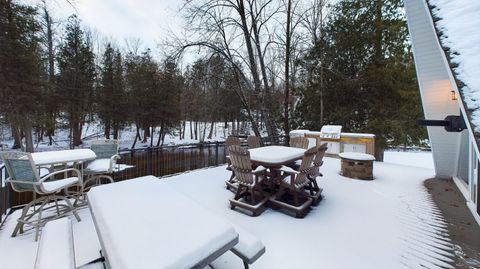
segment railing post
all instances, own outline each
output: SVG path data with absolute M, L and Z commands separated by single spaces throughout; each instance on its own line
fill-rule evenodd
M 153 151 L 151 147 L 148 147 L 147 150 L 147 175 L 151 175 L 152 173 L 152 163 L 153 155 L 152 157 Z
M 215 143 L 215 163 L 217 167 L 219 163 L 219 150 L 218 152 L 219 147 L 219 143 L 217 140 Z

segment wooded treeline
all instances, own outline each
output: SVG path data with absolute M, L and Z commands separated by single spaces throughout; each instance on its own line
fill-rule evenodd
M 98 120 L 104 127 L 104 137 L 118 138 L 119 132 L 126 126 L 136 125 L 137 135 L 135 139 L 155 145 L 161 145 L 166 134 L 174 132 L 184 139 L 187 121 L 191 124 L 189 137 L 200 140 L 211 137 L 215 122 L 248 121 L 252 131 L 259 136 L 263 128 L 272 141 L 296 128 L 319 130 L 323 124 L 339 124 L 344 126 L 344 131 L 376 133 L 378 154 L 388 145 L 419 145 L 426 137 L 425 130 L 414 125 L 416 119 L 421 117 L 421 106 L 401 0 L 345 0 L 339 1 L 317 0 L 186 0 L 181 12 L 185 17 L 188 27 L 186 36 L 175 35 L 164 42 L 165 57 L 156 60 L 151 50 L 125 49 L 107 42 L 100 53 L 94 53 L 92 34 L 83 27 L 79 18 L 72 16 L 65 22 L 60 23 L 53 18 L 45 1 L 33 8 L 12 0 L 0 0 L 0 118 L 11 127 L 16 146 L 32 152 L 34 140 L 48 139 L 52 144 L 57 128 L 70 129 L 71 147 L 80 146 L 83 125 Z M 193 48 L 199 53 L 190 65 L 182 66 L 182 53 Z

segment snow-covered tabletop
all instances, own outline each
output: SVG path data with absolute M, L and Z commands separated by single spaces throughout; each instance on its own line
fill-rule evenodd
M 89 205 L 103 252 L 107 262 L 107 268 L 115 269 L 160 268 L 202 268 L 233 247 L 238 241 L 238 234 L 230 223 L 207 210 L 172 188 L 164 181 L 152 176 L 147 176 L 111 184 L 103 185 L 92 188 L 88 194 Z
M 104 172 L 109 170 L 111 160 L 109 159 L 104 158 L 102 159 L 97 159 L 89 163 L 85 169 L 86 171 L 90 172 L 99 173 Z M 120 172 L 130 168 L 131 168 L 135 167 L 133 165 L 121 164 L 115 164 L 113 168 L 113 172 Z
M 353 152 L 343 152 L 338 155 L 342 158 L 345 159 L 346 159 L 362 161 L 374 161 L 375 159 L 375 157 L 373 155 L 361 153 Z
M 281 146 L 265 146 L 267 147 L 262 147 L 251 149 L 249 149 L 251 161 L 266 166 L 276 166 L 290 163 L 302 158 L 306 150 L 300 148 Z
M 78 162 L 83 161 L 93 160 L 96 158 L 96 154 L 92 150 L 88 149 L 74 149 L 72 150 L 67 150 L 53 151 L 32 153 L 32 158 L 36 165 L 48 165 L 62 163 Z

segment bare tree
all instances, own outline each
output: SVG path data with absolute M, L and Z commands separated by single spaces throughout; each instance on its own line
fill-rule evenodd
M 275 112 L 277 108 L 276 101 L 272 96 L 265 60 L 265 52 L 271 42 L 267 28 L 267 24 L 276 13 L 278 9 L 274 0 L 261 1 L 245 0 L 188 0 L 183 8 L 192 34 L 188 39 L 177 39 L 177 45 L 182 51 L 190 47 L 202 47 L 220 54 L 228 60 L 238 77 L 240 88 L 250 87 L 260 100 L 262 114 L 265 121 L 268 135 L 277 140 L 278 133 L 275 120 Z M 244 104 L 255 133 L 260 136 L 257 123 L 252 115 L 251 107 L 244 93 L 239 90 L 238 94 Z M 245 72 L 243 66 L 247 66 L 249 73 Z
M 323 30 L 325 19 L 327 15 L 327 7 L 330 1 L 331 0 L 312 0 L 309 7 L 304 11 L 301 17 L 301 24 L 308 34 L 310 42 L 309 46 L 312 47 L 317 45 L 317 43 L 323 40 Z M 318 59 L 314 61 L 307 63 L 307 81 L 308 85 L 312 85 L 314 79 L 313 75 L 316 68 L 320 68 L 320 77 L 318 78 L 319 82 L 320 110 L 320 121 L 323 125 L 324 115 L 324 102 L 323 98 L 324 86 L 324 74 L 325 68 L 323 65 L 324 54 L 321 51 Z

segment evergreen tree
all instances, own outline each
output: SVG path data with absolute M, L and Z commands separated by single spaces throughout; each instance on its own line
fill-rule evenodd
M 122 57 L 120 52 L 114 50 L 110 44 L 107 44 L 103 57 L 100 73 L 100 84 L 96 94 L 96 101 L 98 115 L 105 127 L 105 137 L 110 140 L 110 135 L 113 130 L 113 138 L 117 140 L 119 131 L 125 121 L 126 113 L 126 101 Z
M 299 107 L 300 116 L 305 121 L 298 124 L 308 128 L 319 129 L 324 124 L 342 124 L 345 131 L 362 132 L 371 132 L 376 134 L 376 157 L 382 161 L 384 148 L 393 143 L 404 142 L 407 133 L 409 143 L 417 143 L 426 137 L 424 131 L 415 126 L 415 120 L 421 116 L 420 100 L 417 87 L 412 56 L 408 42 L 408 32 L 402 8 L 402 0 L 342 0 L 333 6 L 321 39 L 305 58 L 306 62 L 321 58 L 315 71 L 316 81 L 304 84 L 301 103 Z M 324 122 L 318 122 L 320 93 L 322 94 L 325 110 Z
M 91 111 L 95 74 L 94 55 L 90 45 L 85 39 L 83 31 L 81 29 L 79 19 L 75 16 L 71 16 L 68 21 L 66 28 L 65 41 L 61 46 L 57 55 L 58 69 L 58 90 L 62 107 L 66 115 L 71 135 L 71 147 L 79 146 L 82 142 L 81 140 L 82 128 L 86 121 L 87 114 Z
M 38 36 L 40 27 L 35 18 L 36 14 L 36 10 L 28 6 L 22 5 L 10 0 L 2 0 L 0 3 L 0 98 L 2 101 L 0 112 L 5 114 L 11 125 L 16 144 L 14 147 L 24 146 L 21 143 L 22 132 L 26 139 L 26 151 L 33 152 L 33 141 L 32 134 L 33 124 L 38 121 L 39 110 L 41 109 L 42 95 L 42 83 L 41 79 L 42 75 L 39 38 Z

